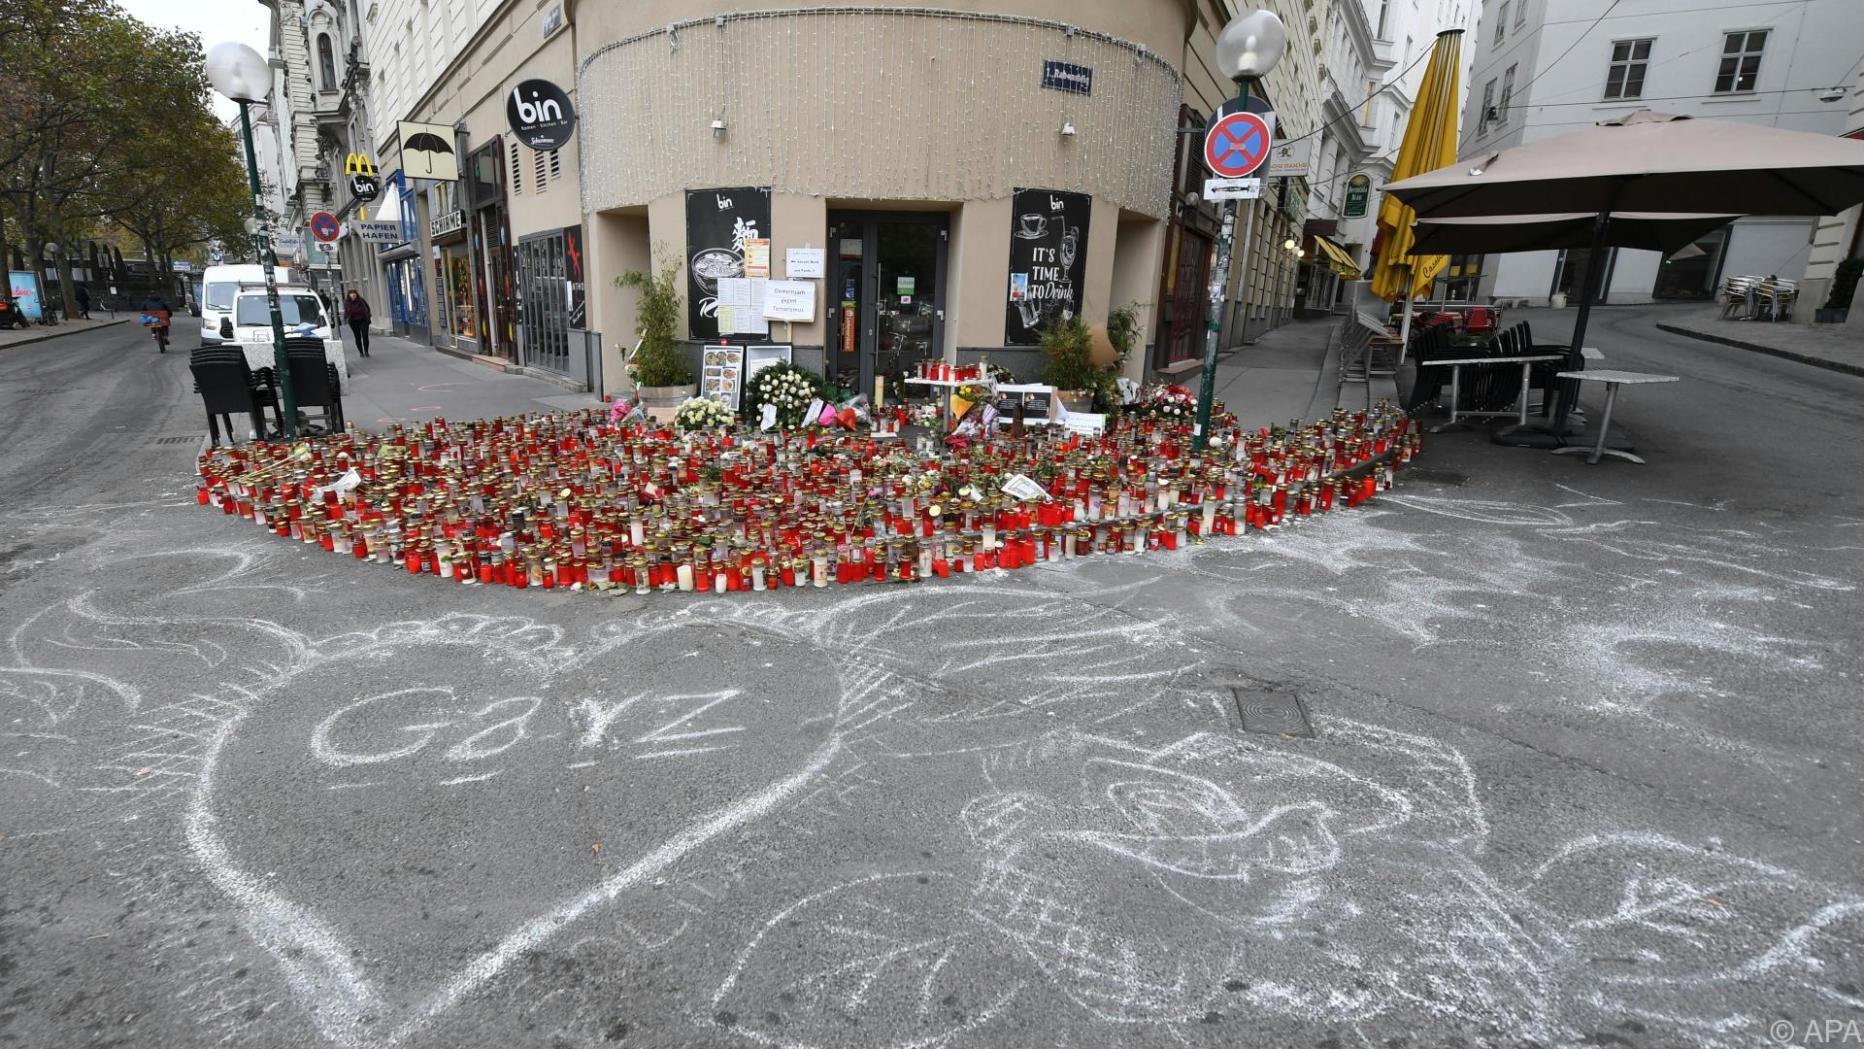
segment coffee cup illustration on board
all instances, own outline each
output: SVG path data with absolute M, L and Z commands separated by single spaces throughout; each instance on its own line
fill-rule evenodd
M 1019 218 L 1019 227 L 1015 234 L 1020 238 L 1028 240 L 1041 239 L 1046 235 L 1048 218 L 1038 213 L 1024 213 Z

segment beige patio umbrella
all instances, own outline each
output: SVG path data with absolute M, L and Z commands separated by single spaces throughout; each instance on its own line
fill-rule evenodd
M 1612 215 L 1623 212 L 1765 215 L 1830 215 L 1864 201 L 1864 142 L 1752 124 L 1642 111 L 1573 133 L 1541 139 L 1387 185 L 1386 194 L 1406 202 L 1422 219 L 1545 214 L 1548 204 L 1593 215 L 1592 257 L 1607 247 Z M 1602 266 L 1588 267 L 1567 364 L 1570 369 L 1584 368 L 1580 351 Z M 1563 419 L 1575 391 L 1568 389 L 1562 399 L 1560 415 Z
M 1588 247 L 1593 239 L 1596 215 L 1577 213 L 1418 219 L 1414 227 L 1413 251 L 1419 254 L 1487 254 Z M 1732 214 L 1669 214 L 1644 212 L 1613 214 L 1608 230 L 1606 246 L 1661 251 L 1667 255 L 1689 246 L 1708 233 L 1736 219 Z

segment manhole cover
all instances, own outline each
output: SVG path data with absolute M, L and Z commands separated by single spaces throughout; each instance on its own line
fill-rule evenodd
M 1294 693 L 1251 688 L 1231 687 L 1244 731 L 1310 737 L 1314 735 L 1305 707 Z

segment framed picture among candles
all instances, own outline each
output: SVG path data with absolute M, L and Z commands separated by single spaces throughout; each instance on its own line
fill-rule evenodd
M 745 347 L 736 345 L 706 345 L 702 351 L 701 395 L 726 403 L 735 412 L 740 406 Z
M 772 345 L 751 345 L 744 347 L 745 354 L 744 359 L 743 380 L 746 385 L 763 369 L 779 363 L 793 363 L 793 351 L 790 345 Z

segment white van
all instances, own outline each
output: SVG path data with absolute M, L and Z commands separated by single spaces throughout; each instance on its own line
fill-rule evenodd
M 222 333 L 222 321 L 230 317 L 235 298 L 243 284 L 256 284 L 262 287 L 264 280 L 263 266 L 256 264 L 208 266 L 203 274 L 199 314 L 202 319 L 201 340 L 203 345 L 216 345 L 228 340 Z M 276 282 L 281 286 L 289 284 L 293 278 L 289 267 L 279 266 L 274 269 Z
M 323 344 L 326 359 L 338 370 L 341 388 L 348 390 L 349 373 L 343 347 L 324 299 L 310 287 L 285 285 L 277 288 L 281 316 L 286 339 L 315 338 Z M 275 352 L 270 307 L 265 287 L 261 284 L 242 284 L 235 294 L 232 305 L 221 330 L 222 342 L 239 343 L 253 369 L 272 366 Z

